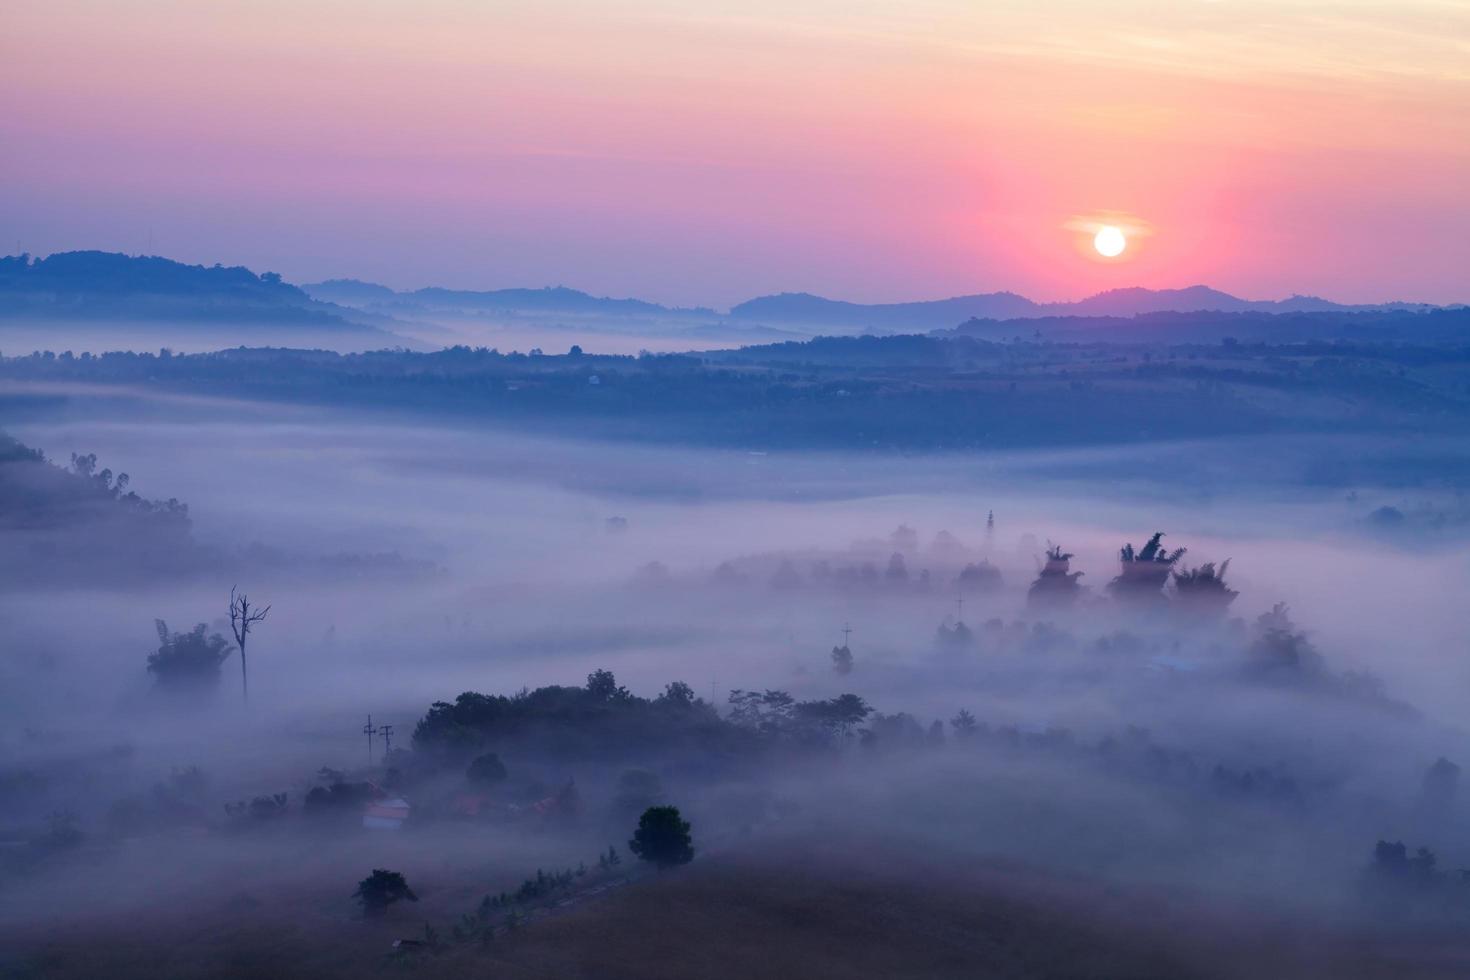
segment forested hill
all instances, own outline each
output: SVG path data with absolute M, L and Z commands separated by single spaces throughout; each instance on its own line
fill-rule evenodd
M 307 293 L 270 272 L 258 274 L 242 267 L 188 265 L 163 258 L 134 256 L 97 251 L 75 251 L 34 259 L 27 255 L 0 257 L 0 320 L 131 321 L 193 321 L 212 324 L 259 324 L 310 327 L 316 332 L 379 333 L 386 347 L 395 337 L 358 313 L 312 299 Z
M 0 432 L 0 585 L 19 583 L 34 585 L 54 580 L 83 585 L 128 580 L 136 582 L 201 566 L 206 559 L 192 540 L 187 506 L 176 500 L 148 500 L 129 489 L 129 477 L 98 465 L 96 455 L 74 456 L 68 466 L 55 465 L 37 451 Z
M 529 355 L 459 347 L 431 353 L 387 351 L 342 355 L 321 351 L 242 349 L 175 357 L 123 353 L 78 357 L 42 354 L 0 359 L 0 382 L 28 382 L 11 411 L 26 411 L 26 398 L 72 399 L 87 384 L 390 412 L 412 412 L 586 436 L 766 449 L 823 448 L 895 450 L 1067 446 L 1287 432 L 1401 432 L 1463 434 L 1470 423 L 1470 346 L 1349 343 L 1057 344 L 1027 341 L 1000 343 L 963 336 L 899 336 L 879 338 L 830 338 L 698 355 Z

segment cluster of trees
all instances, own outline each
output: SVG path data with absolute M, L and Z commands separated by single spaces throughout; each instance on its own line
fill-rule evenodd
M 658 697 L 646 699 L 632 694 L 607 670 L 592 671 L 584 687 L 548 686 L 507 696 L 464 692 L 452 702 L 435 702 L 416 726 L 411 739 L 415 753 L 439 763 L 461 765 L 488 751 L 502 752 L 514 745 L 532 746 L 538 754 L 580 758 L 659 757 L 673 750 L 695 753 L 707 759 L 738 755 L 749 739 L 719 716 L 712 706 L 696 696 L 688 684 L 672 681 Z
M 248 678 L 245 659 L 248 641 L 255 627 L 267 618 L 271 607 L 258 608 L 245 594 L 232 587 L 228 612 L 234 643 L 217 633 L 211 633 L 205 623 L 199 623 L 187 633 L 170 632 L 164 619 L 154 620 L 160 646 L 147 657 L 147 670 L 154 676 L 156 687 L 165 691 L 196 696 L 214 690 L 219 684 L 222 664 L 237 649 L 241 659 L 242 697 L 248 702 Z
M 373 785 L 365 781 L 348 781 L 343 773 L 324 769 L 321 774 L 324 782 L 309 789 L 304 801 L 304 810 L 307 815 L 344 820 L 355 820 L 361 813 L 363 807 L 377 795 Z
M 786 692 L 778 690 L 750 691 L 735 689 L 729 693 L 727 719 L 732 725 L 770 739 L 809 744 L 828 744 L 834 739 L 848 739 L 873 710 L 862 697 L 850 693 L 827 699 L 798 701 Z
M 1218 565 L 1210 561 L 1198 567 L 1173 571 L 1174 594 L 1176 601 L 1187 608 L 1192 608 L 1205 615 L 1217 616 L 1223 614 L 1239 594 L 1225 583 L 1225 576 L 1231 560 L 1227 559 Z
M 1254 682 L 1307 688 L 1350 699 L 1370 703 L 1390 711 L 1408 716 L 1415 713 L 1411 707 L 1388 696 L 1381 679 L 1365 671 L 1333 672 L 1306 632 L 1295 626 L 1286 603 L 1276 603 L 1272 609 L 1260 615 L 1252 626 L 1243 674 Z
M 1470 908 L 1470 872 L 1463 869 L 1453 872 L 1440 870 L 1435 852 L 1422 846 L 1412 851 L 1401 841 L 1377 840 L 1363 883 L 1363 898 L 1378 915 L 1387 918 L 1429 917 L 1450 914 L 1458 921 Z
M 221 666 L 233 651 L 229 641 L 217 633 L 209 633 L 206 623 L 200 623 L 187 633 L 170 632 L 164 619 L 156 619 L 155 624 L 160 646 L 147 657 L 147 669 L 152 674 L 159 689 L 171 692 L 193 694 L 216 687 L 220 678 Z
M 1048 543 L 1044 562 L 1028 591 L 1028 603 L 1038 607 L 1055 607 L 1069 605 L 1081 594 L 1081 587 L 1078 581 L 1085 573 L 1070 571 L 1070 560 L 1076 555 L 1064 551 L 1060 545 Z
M 1108 589 L 1116 597 L 1122 599 L 1156 599 L 1162 597 L 1162 591 L 1169 578 L 1170 571 L 1186 552 L 1186 548 L 1179 548 L 1169 553 L 1162 545 L 1163 532 L 1155 532 L 1142 548 L 1135 550 L 1131 543 L 1124 544 L 1119 553 L 1120 569 L 1118 576 L 1109 582 Z
M 0 531 L 0 581 L 10 579 L 30 585 L 58 580 L 69 585 L 124 581 L 141 573 L 167 575 L 203 567 L 207 556 L 192 540 L 187 506 L 175 499 L 151 501 L 130 489 L 129 475 L 98 467 L 96 454 L 72 455 L 69 465 L 56 465 L 42 454 L 0 431 Z
M 433 765 L 466 765 L 469 781 L 486 785 L 503 778 L 501 756 L 513 746 L 542 757 L 610 760 L 620 758 L 655 759 L 688 756 L 706 764 L 748 758 L 774 739 L 816 746 L 847 740 L 873 710 L 860 696 L 848 693 L 829 699 L 799 701 L 783 691 L 731 691 L 724 717 L 683 682 L 672 682 L 654 699 L 639 698 L 617 683 L 611 671 L 592 671 L 584 688 L 552 686 L 505 696 L 465 692 L 452 702 L 435 702 L 413 730 L 414 756 Z M 637 795 L 636 777 L 629 777 L 628 794 Z
M 1162 546 L 1163 532 L 1155 532 L 1141 548 L 1136 549 L 1130 542 L 1119 550 L 1120 573 L 1108 583 L 1107 589 L 1116 600 L 1128 602 L 1159 602 L 1167 597 L 1166 588 L 1172 580 L 1175 605 L 1192 613 L 1213 616 L 1223 615 L 1238 593 L 1224 582 L 1230 561 L 1218 564 L 1211 562 L 1192 569 L 1176 567 L 1188 550 L 1182 547 L 1169 551 Z M 1076 556 L 1049 542 L 1044 561 L 1029 589 L 1028 600 L 1032 606 L 1050 608 L 1065 607 L 1075 602 L 1083 593 L 1078 579 L 1085 573 L 1070 571 L 1070 560 Z

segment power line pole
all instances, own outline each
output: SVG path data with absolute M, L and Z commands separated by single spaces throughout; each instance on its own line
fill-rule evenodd
M 385 749 L 384 758 L 386 763 L 391 753 L 391 740 L 394 728 L 393 724 L 385 724 L 378 729 L 385 742 Z
M 957 624 L 962 622 L 964 598 L 962 594 L 956 597 L 957 611 L 956 620 Z
M 379 730 L 372 725 L 371 715 L 367 715 L 367 722 L 362 730 L 367 738 L 369 765 L 371 767 L 373 763 L 373 737 Z
M 848 647 L 848 642 L 850 634 L 853 631 L 849 624 L 845 623 L 843 630 L 842 630 L 844 639 L 843 644 L 844 648 Z

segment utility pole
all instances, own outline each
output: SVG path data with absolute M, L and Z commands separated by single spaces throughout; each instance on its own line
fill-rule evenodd
M 963 609 L 964 599 L 962 594 L 956 597 L 957 610 L 956 621 L 958 623 L 962 623 Z
M 370 768 L 373 763 L 373 737 L 379 730 L 372 725 L 371 715 L 367 715 L 367 722 L 362 730 L 367 738 L 369 761 Z
M 848 642 L 850 634 L 853 630 L 848 623 L 845 623 L 843 630 L 843 647 L 845 648 L 849 646 Z
M 394 728 L 393 724 L 385 724 L 378 729 L 385 742 L 385 749 L 384 758 L 386 763 L 391 753 L 391 740 Z

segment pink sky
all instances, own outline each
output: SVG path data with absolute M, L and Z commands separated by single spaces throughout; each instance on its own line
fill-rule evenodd
M 1110 286 L 1210 284 L 1256 299 L 1307 291 L 1347 301 L 1470 301 L 1470 5 L 1439 0 L 906 0 L 495 0 L 296 0 L 91 0 L 8 0 L 0 23 L 0 252 L 102 248 L 278 270 L 294 281 L 350 275 L 404 288 L 432 284 L 485 288 L 562 283 L 600 293 L 721 306 L 761 293 L 795 289 L 873 302 L 1010 289 L 1042 299 L 1075 298 Z M 1077 221 L 1106 214 L 1150 230 L 1114 263 L 1078 247 Z

